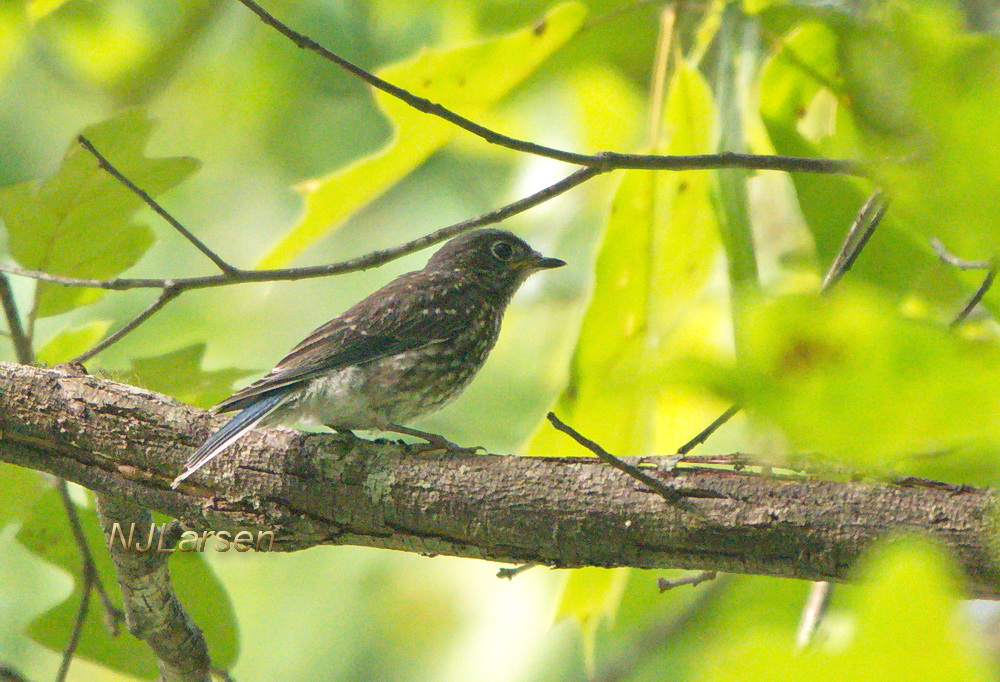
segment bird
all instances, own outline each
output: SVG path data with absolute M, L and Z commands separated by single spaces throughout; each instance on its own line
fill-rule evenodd
M 469 452 L 444 437 L 404 426 L 441 408 L 462 393 L 485 362 L 498 337 L 504 312 L 519 287 L 533 273 L 566 265 L 564 260 L 544 256 L 509 231 L 488 227 L 464 233 L 446 242 L 420 270 L 404 273 L 305 337 L 268 374 L 211 408 L 216 414 L 238 411 L 190 456 L 181 472 L 172 482 L 173 489 L 251 430 L 259 426 L 293 425 L 299 421 L 311 421 L 348 434 L 356 430 L 374 430 L 414 436 L 427 442 L 425 449 Z

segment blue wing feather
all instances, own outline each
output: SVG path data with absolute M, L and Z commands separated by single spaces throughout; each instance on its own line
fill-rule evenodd
M 290 392 L 286 390 L 273 393 L 257 401 L 244 409 L 218 429 L 210 438 L 189 457 L 181 474 L 175 478 L 170 486 L 175 489 L 178 484 L 199 469 L 247 432 L 255 427 L 284 401 Z

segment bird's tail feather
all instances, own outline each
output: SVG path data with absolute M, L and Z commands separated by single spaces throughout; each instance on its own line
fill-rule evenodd
M 171 488 L 176 488 L 180 483 L 249 431 L 255 427 L 284 401 L 289 393 L 282 391 L 262 399 L 241 411 L 221 427 L 202 445 L 189 457 L 181 474 L 176 477 L 171 484 Z

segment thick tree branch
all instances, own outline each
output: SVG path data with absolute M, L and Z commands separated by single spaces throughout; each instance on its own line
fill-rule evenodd
M 676 508 L 630 476 L 595 461 L 482 455 L 414 455 L 405 445 L 370 442 L 345 435 L 301 434 L 280 429 L 254 432 L 175 491 L 168 486 L 190 449 L 206 437 L 215 420 L 206 412 L 144 390 L 88 376 L 0 363 L 0 460 L 56 474 L 102 493 L 118 495 L 178 518 L 194 529 L 275 531 L 275 550 L 296 550 L 320 544 L 354 544 L 414 552 L 563 567 L 594 566 L 672 567 L 838 581 L 848 580 L 855 557 L 875 539 L 897 531 L 924 532 L 951 549 L 968 576 L 970 594 L 1000 599 L 1000 572 L 993 561 L 992 545 L 995 492 L 963 486 L 901 486 L 878 482 L 822 481 L 807 476 L 783 477 L 687 466 L 650 471 L 700 511 L 704 521 Z

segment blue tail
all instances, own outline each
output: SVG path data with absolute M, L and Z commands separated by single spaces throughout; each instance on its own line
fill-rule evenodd
M 220 428 L 200 447 L 189 457 L 181 474 L 177 476 L 171 484 L 171 488 L 176 488 L 181 482 L 203 466 L 230 445 L 256 426 L 282 403 L 288 395 L 288 391 L 280 391 L 263 398 L 241 411 Z

